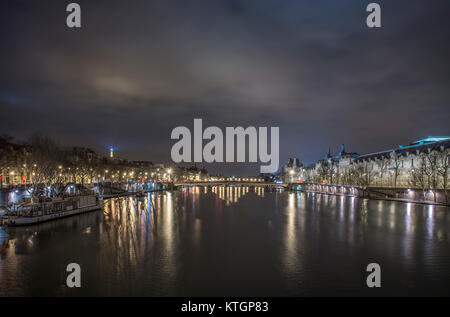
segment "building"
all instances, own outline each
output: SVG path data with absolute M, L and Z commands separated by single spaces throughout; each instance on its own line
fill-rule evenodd
M 440 189 L 448 189 L 449 175 L 450 137 L 432 137 L 412 142 L 408 145 L 379 152 L 360 155 L 354 152 L 346 152 L 343 144 L 338 155 L 332 156 L 330 150 L 325 158 L 312 165 L 305 167 L 305 181 L 315 183 L 364 186 L 405 187 Z
M 281 180 L 285 183 L 294 183 L 303 182 L 304 177 L 304 173 L 303 164 L 301 160 L 297 158 L 289 158 L 286 164 L 282 167 L 281 172 Z

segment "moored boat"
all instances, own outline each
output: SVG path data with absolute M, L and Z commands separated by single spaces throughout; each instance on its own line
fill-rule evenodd
M 19 204 L 13 205 L 11 208 L 7 209 L 1 220 L 1 225 L 6 226 L 22 226 L 54 220 L 87 212 L 100 209 L 103 207 L 103 202 L 97 195 L 91 194 L 82 194 L 84 195 L 68 196 L 60 196 L 53 198 L 47 198 L 29 199 Z

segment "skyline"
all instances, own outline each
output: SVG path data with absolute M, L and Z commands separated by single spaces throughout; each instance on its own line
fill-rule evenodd
M 405 151 L 423 151 L 423 148 L 429 146 L 435 147 L 443 145 L 450 140 L 450 136 L 429 136 L 419 140 L 415 140 L 407 144 L 399 145 L 395 148 L 387 149 L 365 153 L 351 152 L 346 151 L 345 144 L 341 144 L 339 151 L 335 152 L 329 148 L 325 157 L 320 157 L 312 162 L 303 162 L 300 158 L 291 157 L 285 162 L 279 162 L 279 168 L 272 173 L 251 173 L 243 175 L 228 175 L 221 172 L 212 172 L 211 175 L 222 175 L 228 177 L 253 177 L 258 177 L 257 174 L 270 174 L 278 176 L 282 175 L 286 172 L 285 167 L 293 164 L 293 160 L 298 161 L 301 167 L 317 169 L 317 166 L 329 161 L 331 159 L 340 159 L 342 155 L 349 155 L 358 160 L 367 158 L 379 155 L 389 157 L 393 152 L 398 153 L 404 153 Z M 62 151 L 85 150 L 90 153 L 94 154 L 99 158 L 118 162 L 143 163 L 145 162 L 155 166 L 159 165 L 172 166 L 180 168 L 193 168 L 206 169 L 206 165 L 210 166 L 214 164 L 218 166 L 225 163 L 255 165 L 259 163 L 225 161 L 218 163 L 209 163 L 195 161 L 191 161 L 178 163 L 174 162 L 157 162 L 150 160 L 135 160 L 124 156 L 117 153 L 117 147 L 112 145 L 108 146 L 107 151 L 96 152 L 90 148 L 79 145 L 64 145 L 57 142 L 52 137 L 36 134 L 32 136 L 31 143 L 27 142 L 17 142 L 12 136 L 6 135 L 0 135 L 0 140 L 1 138 L 6 146 L 8 144 L 21 147 L 24 146 L 32 148 L 36 143 L 36 139 L 46 140 Z M 271 158 L 268 162 L 273 166 L 274 158 L 270 154 Z M 246 158 L 248 155 L 248 151 L 246 151 Z M 30 154 L 34 151 L 31 150 Z
M 82 29 L 68 30 L 64 24 L 66 3 L 18 1 L 13 3 L 2 3 L 1 32 L 5 49 L 0 52 L 0 64 L 4 70 L 0 76 L 0 133 L 7 133 L 22 141 L 35 132 L 48 135 L 63 143 L 90 147 L 100 154 L 107 154 L 110 145 L 114 145 L 120 155 L 137 160 L 170 161 L 170 149 L 175 142 L 169 138 L 172 128 L 182 125 L 192 127 L 193 118 L 202 118 L 207 126 L 280 126 L 280 166 L 290 157 L 298 157 L 309 164 L 322 157 L 330 148 L 336 154 L 343 142 L 348 150 L 363 154 L 394 148 L 431 135 L 448 135 L 450 70 L 447 59 L 450 52 L 448 19 L 450 8 L 447 2 L 438 1 L 425 5 L 403 1 L 392 3 L 381 1 L 383 28 L 372 31 L 364 25 L 366 2 L 349 3 L 326 1 L 311 4 L 304 1 L 261 1 L 256 5 L 241 1 L 191 2 L 138 2 L 132 7 L 118 1 L 78 1 L 82 8 Z M 202 164 L 211 172 L 250 174 L 259 170 L 259 164 Z

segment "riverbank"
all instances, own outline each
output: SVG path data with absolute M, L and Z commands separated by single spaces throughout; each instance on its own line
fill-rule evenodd
M 363 198 L 375 200 L 392 201 L 397 201 L 407 203 L 412 203 L 426 205 L 430 205 L 443 206 L 450 207 L 450 205 L 448 204 L 436 202 L 423 201 L 413 200 L 394 198 L 371 198 L 360 196 L 353 195 L 337 194 L 333 194 L 325 192 L 312 191 L 300 190 L 300 192 L 311 193 L 327 195 L 339 196 L 348 197 Z
M 332 195 L 365 198 L 377 200 L 397 201 L 411 203 L 431 205 L 450 206 L 450 203 L 446 201 L 444 190 L 437 190 L 436 192 L 429 190 L 424 191 L 416 189 L 406 188 L 376 187 L 366 187 L 366 188 L 354 186 L 319 184 L 300 184 L 299 191 Z M 447 192 L 447 197 L 450 196 Z M 426 199 L 419 199 L 422 197 Z

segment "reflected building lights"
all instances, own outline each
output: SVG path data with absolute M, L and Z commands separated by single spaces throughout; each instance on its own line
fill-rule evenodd
M 434 223 L 435 219 L 434 218 L 434 214 L 435 206 L 433 205 L 429 205 L 427 209 L 427 221 L 426 219 L 427 227 L 427 232 L 429 237 L 432 237 L 434 233 Z
M 339 220 L 342 221 L 344 216 L 345 197 L 344 196 L 340 196 L 340 200 L 339 213 Z
M 409 234 L 411 233 L 412 225 L 411 221 L 412 221 L 411 211 L 412 207 L 412 203 L 407 203 L 406 205 L 405 222 L 405 229 L 407 234 Z
M 299 243 L 297 235 L 298 231 L 296 227 L 296 213 L 297 215 L 295 204 L 295 193 L 289 193 L 288 199 L 288 203 L 286 209 L 286 223 L 284 235 L 284 249 L 283 264 L 288 272 L 293 275 L 299 268 L 299 263 L 297 255 L 297 244 Z
M 350 220 L 353 224 L 354 221 L 355 213 L 355 207 L 356 201 L 355 197 L 351 197 L 350 200 Z
M 249 186 L 231 186 L 223 185 L 221 186 L 211 186 L 211 192 L 217 196 L 220 200 L 224 201 L 226 206 L 229 206 L 236 203 L 247 194 L 251 191 Z M 264 187 L 260 186 L 254 186 L 253 191 L 257 196 L 264 197 L 265 192 Z
M 392 230 L 393 229 L 395 228 L 395 224 L 396 214 L 395 215 L 396 209 L 396 203 L 391 203 L 390 210 L 390 215 L 388 215 L 389 219 L 389 226 Z

